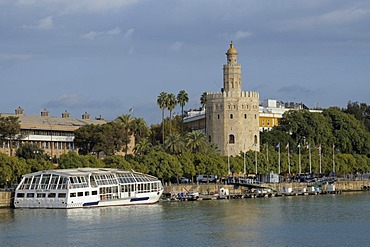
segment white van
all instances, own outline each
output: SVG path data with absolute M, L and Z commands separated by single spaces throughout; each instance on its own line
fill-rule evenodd
M 217 175 L 197 175 L 196 177 L 196 181 L 199 183 L 205 183 L 209 182 L 211 183 L 215 183 L 217 179 Z

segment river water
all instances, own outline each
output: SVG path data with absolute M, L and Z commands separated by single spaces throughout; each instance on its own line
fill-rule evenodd
M 62 210 L 46 209 L 0 209 L 0 246 L 370 246 L 370 193 L 344 193 L 339 195 L 328 195 L 222 200 L 186 202 L 162 202 L 153 205 Z

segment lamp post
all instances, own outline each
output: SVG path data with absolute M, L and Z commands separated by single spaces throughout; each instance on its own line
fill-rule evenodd
M 53 132 L 52 127 L 52 126 L 49 120 L 48 119 L 44 120 L 49 124 L 50 130 L 50 155 L 52 160 L 53 156 L 53 139 L 52 136 L 53 138 L 52 130 Z

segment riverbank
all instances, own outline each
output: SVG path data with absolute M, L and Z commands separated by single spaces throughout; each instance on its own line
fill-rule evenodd
M 245 195 L 247 188 L 243 186 L 238 186 L 222 184 L 216 183 L 218 184 L 184 184 L 164 186 L 164 195 L 176 195 L 179 193 L 197 192 L 201 195 L 212 195 L 219 192 L 221 188 L 227 189 L 231 195 Z M 345 192 L 362 191 L 370 190 L 370 180 L 364 180 L 360 181 L 335 181 L 335 191 Z M 269 188 L 273 191 L 281 192 L 285 189 L 291 188 L 292 192 L 298 193 L 303 191 L 304 189 L 316 185 L 312 183 L 292 182 L 291 183 L 287 183 L 269 184 L 265 183 L 257 184 L 261 187 Z M 13 204 L 14 192 L 8 191 L 0 191 L 0 207 L 11 207 Z M 322 184 L 321 188 L 325 190 L 327 188 L 327 184 Z
M 218 191 L 222 188 L 228 189 L 231 194 L 243 194 L 247 188 L 243 186 L 238 186 L 222 184 L 172 184 L 174 185 L 164 186 L 164 193 L 167 194 L 185 193 L 190 192 L 199 192 L 199 194 L 210 194 L 214 193 Z M 360 181 L 335 181 L 335 190 L 345 192 L 360 191 L 364 191 L 365 189 L 370 187 L 370 180 L 364 180 Z M 293 182 L 290 183 L 279 183 L 273 184 L 269 183 L 265 183 L 257 184 L 261 187 L 269 188 L 275 191 L 282 191 L 287 188 L 292 188 L 292 191 L 300 191 L 311 186 L 315 186 L 315 183 Z M 325 189 L 327 187 L 327 183 L 320 186 Z

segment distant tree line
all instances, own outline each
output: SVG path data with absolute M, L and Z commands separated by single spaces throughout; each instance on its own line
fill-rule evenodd
M 196 174 L 213 174 L 221 177 L 227 175 L 229 165 L 232 173 L 236 175 L 244 173 L 244 163 L 247 173 L 254 173 L 257 160 L 258 173 L 278 172 L 279 158 L 281 174 L 287 174 L 290 169 L 291 175 L 298 173 L 300 164 L 301 172 L 308 173 L 311 167 L 313 173 L 318 173 L 321 159 L 322 173 L 328 175 L 332 173 L 334 168 L 338 176 L 356 173 L 370 172 L 370 132 L 366 124 L 369 120 L 369 105 L 349 102 L 346 109 L 333 108 L 325 109 L 321 113 L 304 110 L 286 112 L 280 120 L 279 125 L 270 131 L 261 132 L 261 143 L 260 152 L 249 151 L 234 157 L 221 156 L 217 147 L 213 144 L 209 143 L 205 134 L 199 131 L 190 131 L 183 126 L 183 115 L 172 116 L 172 107 L 163 106 L 157 102 L 163 117 L 162 122 L 148 127 L 144 119 L 126 115 L 118 116 L 114 121 L 101 125 L 86 125 L 75 131 L 75 144 L 79 150 L 79 154 L 72 152 L 61 155 L 58 160 L 58 167 L 55 167 L 49 157 L 37 146 L 26 144 L 17 149 L 15 158 L 0 153 L 0 186 L 18 183 L 22 175 L 31 172 L 47 169 L 82 167 L 107 167 L 125 169 L 130 169 L 151 174 L 160 178 L 165 182 L 177 182 L 180 177 L 194 178 Z M 10 140 L 16 144 L 20 127 L 17 118 L 0 118 L 0 141 Z M 128 146 L 131 137 L 135 138 L 134 154 L 127 154 Z M 126 152 L 125 156 L 115 154 L 120 150 Z M 169 110 L 169 117 L 164 117 L 164 109 Z M 179 105 L 183 108 L 187 101 Z M 159 95 L 170 95 L 163 92 Z M 204 95 L 200 98 L 205 100 Z

